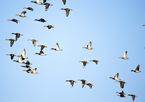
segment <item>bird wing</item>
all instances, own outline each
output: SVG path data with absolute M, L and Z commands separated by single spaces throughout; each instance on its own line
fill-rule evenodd
M 36 68 L 32 70 L 34 71 L 32 72 L 36 72 L 37 68 Z
M 26 11 L 23 11 L 21 14 L 21 16 L 25 16 Z
M 123 88 L 124 88 L 124 82 L 121 81 L 120 83 L 120 87 Z
M 40 0 L 36 0 L 37 3 L 41 3 Z
M 136 68 L 136 70 L 138 70 L 139 72 L 139 68 L 140 66 L 139 64 Z
M 62 0 L 64 5 L 65 5 L 66 1 L 67 0 Z
M 44 47 L 42 44 L 41 48 L 41 52 L 44 48 Z
M 91 48 L 92 44 L 92 42 L 90 42 L 88 46 L 88 48 Z
M 15 55 L 11 55 L 11 60 L 13 60 L 14 56 Z
M 11 48 L 14 43 L 14 40 L 10 40 L 10 46 Z
M 34 47 L 36 44 L 36 40 L 33 40 L 32 42 Z
M 127 57 L 127 52 L 126 50 L 123 56 L 123 57 Z
M 71 87 L 73 87 L 74 83 L 73 79 L 72 81 L 71 79 Z
M 67 9 L 66 9 L 66 14 L 67 18 L 69 14 L 69 10 Z
M 132 95 L 132 99 L 134 102 L 135 98 L 135 95 Z
M 45 5 L 45 11 L 47 11 L 49 7 L 49 4 L 47 3 L 45 3 L 46 7 Z
M 47 0 L 43 0 L 43 3 L 47 2 L 45 1 Z
M 60 49 L 59 46 L 58 42 L 57 44 L 56 42 L 56 49 Z
M 119 73 L 117 73 L 114 77 L 114 78 L 118 78 L 119 77 Z
M 16 41 L 20 36 L 20 34 L 17 33 L 16 36 Z
M 26 55 L 26 52 L 24 48 L 23 51 L 22 55 L 25 59 Z
M 21 54 L 18 60 L 18 62 L 22 62 L 22 56 Z

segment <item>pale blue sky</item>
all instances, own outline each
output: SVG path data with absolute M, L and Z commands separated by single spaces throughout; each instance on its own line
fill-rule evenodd
M 135 102 L 144 102 L 145 86 L 144 78 L 145 66 L 144 62 L 145 50 L 144 48 L 145 44 L 145 27 L 141 27 L 145 22 L 145 12 L 144 14 L 145 6 L 145 0 L 134 1 L 136 0 L 93 0 L 89 1 L 67 0 L 65 5 L 63 5 L 62 0 L 51 0 L 46 2 L 54 5 L 49 7 L 48 11 L 45 11 L 45 6 L 32 3 L 28 0 L 8 0 L 6 1 L 1 1 L 0 11 L 1 15 L 1 32 L 0 42 L 2 45 L 0 62 L 1 60 L 0 83 L 0 102 L 61 102 L 89 102 L 87 101 L 96 102 L 132 102 L 132 98 L 127 95 L 125 99 L 117 96 L 116 92 L 121 92 L 122 90 L 127 94 L 134 94 L 138 96 L 135 100 Z M 26 54 L 32 64 L 32 69 L 37 68 L 38 75 L 33 75 L 22 71 L 25 69 L 19 66 L 24 64 L 21 64 L 11 61 L 9 56 L 5 55 L 12 53 L 20 55 L 25 47 L 26 51 Z M 71 89 L 70 83 L 64 81 L 69 79 L 76 80 L 81 79 L 85 79 L 94 85 L 91 90 L 88 86 L 81 87 L 81 82 L 77 81 Z M 124 89 L 120 89 L 120 84 L 109 78 L 117 73 L 119 73 L 119 78 L 126 82 Z M 10 33 L 19 33 L 23 34 L 14 45 L 10 48 L 10 42 L 4 39 L 13 39 L 16 37 Z M 39 56 L 34 54 L 41 49 L 37 45 L 42 45 L 42 44 L 48 47 L 42 51 L 48 55 L 46 56 Z M 83 64 L 78 61 L 88 61 L 94 59 L 99 60 L 98 66 L 91 62 L 83 69 Z M 60 47 L 64 51 L 56 52 L 58 51 L 49 50 L 54 47 L 58 42 Z M 125 51 L 129 51 L 127 55 L 130 60 L 125 60 L 119 59 Z M 83 49 L 91 40 L 94 50 L 89 50 Z M 59 10 L 62 8 L 69 8 L 74 10 L 70 12 L 67 18 L 64 10 Z M 134 73 L 130 71 L 135 69 L 139 63 L 140 64 L 141 73 Z M 21 14 L 22 11 L 26 11 L 27 18 L 22 18 L 15 15 L 17 14 Z M 38 19 L 43 17 L 47 22 L 43 23 L 34 21 L 34 19 Z M 28 39 L 34 39 L 38 40 L 35 47 L 33 47 L 32 42 L 28 41 Z M 18 24 L 6 20 L 14 18 L 20 21 Z M 55 28 L 49 30 L 43 25 L 53 25 Z M 33 12 L 22 8 L 29 7 L 35 8 Z M 18 57 L 14 57 L 14 61 L 18 59 Z

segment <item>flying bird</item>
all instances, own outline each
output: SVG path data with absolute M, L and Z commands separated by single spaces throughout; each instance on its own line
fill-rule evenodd
M 35 47 L 36 43 L 37 42 L 39 42 L 37 40 L 33 39 L 28 39 L 28 41 L 32 41 L 33 46 Z
M 26 7 L 28 8 L 24 7 L 23 9 L 27 9 L 33 11 L 34 9 L 30 7 Z
M 28 65 L 24 66 L 20 66 L 26 68 L 32 68 Z
M 83 63 L 83 68 L 85 68 L 86 64 L 90 63 L 86 61 L 78 61 Z
M 120 92 L 115 92 L 119 94 L 120 95 L 116 95 L 121 97 L 124 98 L 126 97 L 123 95 L 126 95 L 124 92 L 125 91 Z
M 36 46 L 41 47 L 41 51 L 45 48 L 47 48 L 47 46 L 43 45 L 38 45 Z
M 22 61 L 22 56 L 21 54 L 18 60 L 12 60 L 15 62 L 22 63 L 26 63 Z
M 15 16 L 26 17 L 28 16 L 25 16 L 26 11 L 24 11 L 20 13 L 22 14 L 20 15 L 18 14 Z
M 95 62 L 97 65 L 99 61 L 97 60 L 90 60 L 90 62 Z
M 48 0 L 43 0 L 43 4 L 44 3 L 47 1 L 50 1 Z
M 47 6 L 45 6 L 45 11 L 47 11 L 49 7 L 49 6 L 53 6 L 53 5 L 49 3 L 47 3 L 43 4 Z
M 89 50 L 90 50 L 94 49 L 90 46 L 92 46 L 92 42 L 88 42 L 90 43 L 86 46 L 88 47 L 82 47 Z
M 132 72 L 141 73 L 141 71 L 139 71 L 140 65 L 138 65 L 135 70 L 131 70 Z
M 10 19 L 7 21 L 12 21 L 18 23 L 20 21 L 16 19 Z
M 85 84 L 88 85 L 90 88 L 91 89 L 93 85 L 94 84 L 89 83 Z
M 29 70 L 22 70 L 28 72 L 26 73 L 31 73 L 31 69 L 27 69 Z
M 46 22 L 45 19 L 41 18 L 39 19 L 35 19 L 35 21 L 44 22 L 42 23 Z
M 10 47 L 12 47 L 14 43 L 15 42 L 17 41 L 13 39 L 5 39 L 10 41 Z
M 127 58 L 127 51 L 125 51 L 125 54 L 124 52 L 123 57 L 119 57 L 120 59 L 124 59 L 125 60 L 130 58 Z
M 136 99 L 134 98 L 139 96 L 137 96 L 132 94 L 128 94 L 128 96 L 131 96 L 133 101 Z
M 116 80 L 122 80 L 117 77 L 119 77 L 119 73 L 117 73 L 114 77 L 110 77 L 111 79 Z
M 47 27 L 49 29 L 54 28 L 54 26 L 50 25 L 45 26 L 43 27 Z
M 120 83 L 120 87 L 123 88 L 124 88 L 124 84 L 126 84 L 126 82 L 122 81 L 117 81 L 119 80 L 115 81 Z
M 20 36 L 24 36 L 22 34 L 18 33 L 10 33 L 16 35 L 16 42 L 19 37 L 20 39 Z
M 84 87 L 85 83 L 85 82 L 89 82 L 83 79 L 80 80 L 79 78 L 78 81 L 82 81 L 82 89 Z
M 13 60 L 14 56 L 17 56 L 14 54 L 7 54 L 7 56 L 11 56 L 11 60 Z
M 26 56 L 26 51 L 27 50 L 23 49 L 22 58 L 22 60 L 27 59 L 29 58 L 27 57 Z M 20 55 L 17 56 L 20 57 Z
M 71 86 L 72 88 L 75 82 L 76 84 L 76 81 L 72 80 L 66 80 L 66 82 L 70 82 Z
M 60 51 L 62 51 L 62 48 L 61 50 L 58 43 L 56 43 L 56 48 L 51 48 L 51 50 Z
M 66 17 L 68 17 L 70 11 L 72 11 L 72 9 L 66 8 L 61 8 L 61 10 L 65 10 L 66 12 Z
M 40 0 L 35 0 L 37 1 L 31 1 L 31 3 L 35 3 L 40 5 L 44 5 L 44 3 L 41 3 Z
M 29 65 L 33 65 L 27 60 L 28 61 L 24 64 Z
M 42 56 L 46 56 L 46 54 L 44 54 L 44 53 L 41 49 L 40 53 L 34 53 L 39 55 Z

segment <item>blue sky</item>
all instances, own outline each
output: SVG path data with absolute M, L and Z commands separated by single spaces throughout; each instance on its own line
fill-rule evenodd
M 0 9 L 1 17 L 1 34 L 0 41 L 2 45 L 1 52 L 1 59 L 0 57 L 1 64 L 0 79 L 1 83 L 0 92 L 0 102 L 46 102 L 50 101 L 53 102 L 61 101 L 66 102 L 85 102 L 89 101 L 94 102 L 110 102 L 114 101 L 121 102 L 131 102 L 132 100 L 131 96 L 126 96 L 126 98 L 122 98 L 117 96 L 116 92 L 121 92 L 122 90 L 127 94 L 134 94 L 138 96 L 135 100 L 135 102 L 143 102 L 145 91 L 144 87 L 145 85 L 143 78 L 145 77 L 144 71 L 145 42 L 144 37 L 145 27 L 141 26 L 145 23 L 145 15 L 144 11 L 145 7 L 145 1 L 141 0 L 136 1 L 134 0 L 122 0 L 118 1 L 114 0 L 106 1 L 108 0 L 101 0 L 82 1 L 72 0 L 74 1 L 67 0 L 65 5 L 63 5 L 62 0 L 51 0 L 46 2 L 54 5 L 49 7 L 48 11 L 45 11 L 45 6 L 32 3 L 28 0 L 19 1 L 21 0 L 9 0 L 6 2 L 2 1 Z M 20 67 L 22 64 L 11 61 L 9 56 L 5 55 L 12 53 L 20 55 L 25 47 L 26 51 L 26 54 L 32 64 L 32 69 L 37 68 L 38 75 L 35 75 L 23 72 L 24 68 Z M 81 82 L 77 81 L 71 89 L 70 83 L 64 81 L 69 79 L 76 80 L 81 79 L 85 79 L 94 85 L 91 90 L 88 86 L 81 87 Z M 127 83 L 123 89 L 120 88 L 120 84 L 109 78 L 117 73 L 119 73 L 119 78 Z M 14 45 L 10 48 L 10 42 L 4 39 L 13 39 L 16 37 L 10 33 L 19 33 L 23 34 Z M 37 45 L 45 45 L 48 47 L 42 51 L 48 55 L 46 56 L 39 56 L 34 53 L 41 51 L 39 46 L 38 48 Z M 98 66 L 94 62 L 89 62 L 84 69 L 83 66 L 79 61 L 88 61 L 94 59 L 99 60 Z M 60 47 L 64 51 L 57 51 L 49 50 L 54 47 L 58 42 Z M 64 10 L 59 10 L 62 8 L 69 8 L 72 10 L 67 18 Z M 125 60 L 119 59 L 125 51 L 128 51 L 127 55 L 129 59 Z M 139 63 L 141 72 L 142 73 L 134 73 L 130 71 L 135 69 Z M 15 15 L 17 14 L 21 14 L 22 11 L 26 11 L 27 18 L 22 18 Z M 28 39 L 35 39 L 40 41 L 36 43 L 36 47 L 33 47 L 32 42 L 28 41 Z M 93 50 L 82 49 L 87 46 L 91 40 L 93 49 Z M 6 20 L 14 18 L 18 19 L 20 22 L 17 24 Z M 43 23 L 34 21 L 34 19 L 38 19 L 43 17 L 47 22 Z M 53 25 L 55 28 L 49 30 L 43 25 Z M 35 8 L 33 12 L 22 8 L 29 7 Z M 18 59 L 18 57 L 14 57 L 14 61 Z

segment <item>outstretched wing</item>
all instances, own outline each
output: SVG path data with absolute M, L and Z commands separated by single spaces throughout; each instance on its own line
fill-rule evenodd
M 126 50 L 123 56 L 124 57 L 126 58 L 127 56 L 127 52 Z
M 25 59 L 26 55 L 26 52 L 24 48 L 23 51 L 22 55 Z
M 40 0 L 36 0 L 37 3 L 41 3 Z
M 56 49 L 60 49 L 58 43 L 56 43 Z
M 139 72 L 139 68 L 140 66 L 139 64 L 136 68 L 136 70 L 138 70 Z
M 26 11 L 23 11 L 21 14 L 21 16 L 25 16 Z
M 119 73 L 117 73 L 114 77 L 114 78 L 118 78 L 119 77 Z
M 92 44 L 92 42 L 90 42 L 88 46 L 88 48 L 91 48 Z
M 69 14 L 69 10 L 67 9 L 66 9 L 66 14 L 67 18 Z
M 66 1 L 67 0 L 62 0 L 64 5 L 65 5 Z

